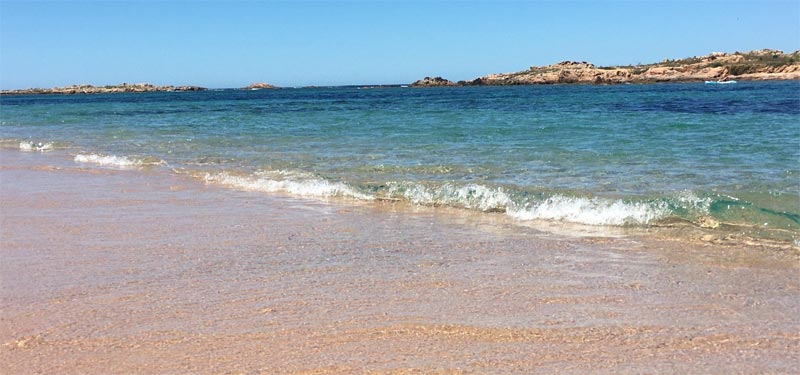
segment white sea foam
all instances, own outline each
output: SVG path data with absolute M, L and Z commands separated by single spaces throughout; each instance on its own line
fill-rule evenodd
M 422 184 L 410 183 L 398 183 L 394 182 L 388 184 L 388 193 L 390 197 L 402 198 L 412 203 L 422 205 L 438 205 L 458 207 L 482 211 L 504 210 L 512 201 L 502 188 L 492 188 L 477 184 L 470 184 L 462 186 L 457 186 L 448 183 L 437 187 L 428 187 Z
M 240 176 L 227 173 L 208 174 L 204 177 L 206 182 L 220 184 L 239 189 L 272 193 L 280 192 L 305 197 L 348 197 L 363 200 L 371 200 L 375 197 L 360 192 L 345 183 L 339 182 L 333 182 L 304 173 L 287 171 L 262 171 L 249 176 Z
M 705 197 L 703 198 L 699 197 L 694 193 L 690 191 L 684 191 L 677 194 L 676 198 L 682 205 L 688 209 L 694 210 L 698 210 L 702 213 L 707 213 L 710 207 L 713 202 L 713 199 L 709 197 Z
M 571 197 L 556 195 L 542 201 L 521 206 L 501 187 L 489 187 L 478 184 L 469 184 L 461 186 L 448 183 L 439 186 L 405 182 L 390 182 L 379 196 L 401 199 L 417 205 L 457 207 L 481 211 L 501 211 L 518 220 L 553 220 L 592 225 L 643 225 L 667 217 L 671 212 L 666 203 L 654 202 L 628 202 L 621 200 L 599 198 Z M 239 189 L 272 193 L 278 192 L 307 197 L 347 197 L 363 200 L 374 200 L 374 196 L 363 193 L 342 182 L 332 182 L 306 173 L 289 171 L 263 171 L 248 175 L 237 175 L 224 172 L 205 175 L 205 182 L 219 184 Z
M 628 202 L 617 200 L 599 198 L 571 197 L 559 195 L 552 196 L 543 201 L 524 205 L 519 204 L 501 187 L 494 188 L 476 184 L 469 184 L 462 186 L 447 184 L 433 187 L 412 183 L 389 183 L 388 188 L 388 196 L 404 199 L 412 203 L 422 205 L 438 205 L 464 208 L 482 211 L 501 211 L 518 220 L 553 220 L 592 225 L 638 225 L 647 224 L 668 216 L 671 212 L 665 203 L 651 202 Z
M 516 209 L 510 208 L 506 211 L 508 215 L 519 220 L 555 220 L 592 225 L 637 225 L 647 224 L 670 215 L 670 211 L 666 204 L 649 202 L 627 202 L 620 200 L 614 200 L 598 198 L 574 197 L 568 197 L 560 195 L 555 195 L 542 202 L 528 205 L 522 208 Z
M 75 155 L 74 161 L 80 163 L 91 163 L 105 166 L 122 167 L 139 167 L 145 164 L 140 160 L 133 160 L 123 156 L 88 154 L 90 155 L 81 154 Z
M 39 151 L 43 152 L 45 151 L 49 151 L 53 149 L 53 143 L 49 142 L 47 143 L 39 142 L 35 142 L 23 141 L 19 143 L 19 149 L 22 151 Z

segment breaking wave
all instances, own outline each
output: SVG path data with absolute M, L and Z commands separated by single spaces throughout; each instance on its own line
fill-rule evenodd
M 501 187 L 489 187 L 477 184 L 469 184 L 462 186 L 456 186 L 448 183 L 437 187 L 431 187 L 414 183 L 389 183 L 387 190 L 388 197 L 406 200 L 412 203 L 423 205 L 456 207 L 487 212 L 502 212 L 515 219 L 523 221 L 532 220 L 553 220 L 592 225 L 646 225 L 662 219 L 673 213 L 666 202 L 629 202 L 618 199 L 575 197 L 560 195 L 553 195 L 545 198 L 535 199 L 520 196 Z
M 448 183 L 438 186 L 431 187 L 417 183 L 402 183 L 392 182 L 387 184 L 386 195 L 391 198 L 406 200 L 412 203 L 420 205 L 443 206 L 448 206 L 488 212 L 493 211 L 504 211 L 508 206 L 513 204 L 511 197 L 501 188 L 493 188 L 478 184 L 469 184 L 462 186 L 458 186 Z
M 239 175 L 226 172 L 204 174 L 202 178 L 207 182 L 238 189 L 271 193 L 284 193 L 304 197 L 343 197 L 361 200 L 389 200 L 404 201 L 416 205 L 453 207 L 485 212 L 499 212 L 521 221 L 536 220 L 551 220 L 590 225 L 626 226 L 631 225 L 648 225 L 668 217 L 674 213 L 672 206 L 663 200 L 632 201 L 606 198 L 572 197 L 559 194 L 536 198 L 499 187 L 491 187 L 479 184 L 456 185 L 452 183 L 436 184 L 427 184 L 412 182 L 392 182 L 375 187 L 356 187 L 343 182 L 334 182 L 308 173 L 281 170 L 277 171 L 261 171 L 248 175 Z M 695 205 L 704 200 L 686 195 L 685 199 Z
M 215 183 L 239 189 L 271 193 L 281 192 L 304 197 L 347 197 L 362 200 L 370 200 L 375 198 L 367 194 L 362 193 L 343 182 L 333 182 L 303 172 L 283 171 L 261 171 L 249 176 L 241 176 L 224 172 L 213 174 L 206 174 L 204 178 L 207 183 Z
M 89 163 L 103 166 L 107 166 L 123 168 L 138 167 L 153 165 L 161 165 L 165 163 L 160 160 L 134 159 L 124 156 L 89 154 L 79 154 L 74 157 L 74 161 L 78 163 Z
M 559 195 L 554 195 L 539 203 L 533 203 L 518 209 L 509 209 L 506 214 L 518 220 L 554 220 L 593 225 L 640 225 L 649 224 L 667 217 L 672 212 L 666 203 L 660 202 L 630 202 L 600 198 L 570 197 Z
M 41 151 L 39 152 L 49 151 L 53 150 L 54 146 L 53 142 L 37 142 L 23 141 L 19 143 L 19 149 L 22 151 Z

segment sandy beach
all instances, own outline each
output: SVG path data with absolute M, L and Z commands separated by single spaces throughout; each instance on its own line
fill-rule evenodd
M 570 235 L 550 233 L 519 225 L 506 216 L 389 203 L 326 202 L 220 188 L 160 169 L 125 170 L 77 165 L 63 154 L 3 150 L 0 154 L 1 256 L 0 372 L 7 374 L 359 374 L 668 373 L 800 373 L 800 282 L 796 250 L 679 241 L 622 233 Z

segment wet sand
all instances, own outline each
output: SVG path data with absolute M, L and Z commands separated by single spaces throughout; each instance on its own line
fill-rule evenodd
M 797 252 L 752 246 L 664 240 L 655 236 L 554 234 L 518 225 L 504 216 L 380 203 L 321 202 L 224 189 L 160 170 L 117 170 L 78 165 L 57 154 L 0 151 L 0 277 L 0 372 L 11 374 L 55 373 L 152 374 L 330 374 L 369 373 L 404 374 L 657 373 L 800 373 L 800 282 Z

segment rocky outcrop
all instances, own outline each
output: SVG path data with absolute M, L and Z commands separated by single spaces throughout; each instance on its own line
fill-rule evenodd
M 792 65 L 778 66 L 771 67 L 750 73 L 742 73 L 734 78 L 736 79 L 743 80 L 774 80 L 778 79 L 783 80 L 796 80 L 800 79 L 800 64 L 796 64 Z
M 242 89 L 249 90 L 272 89 L 276 89 L 279 87 L 270 84 L 264 83 L 254 83 Z
M 158 86 L 147 83 L 131 84 L 124 83 L 117 85 L 100 86 L 84 85 L 76 85 L 44 89 L 40 88 L 34 88 L 18 90 L 8 90 L 0 91 L 1 95 L 18 95 L 41 94 L 96 94 L 119 93 L 165 92 L 205 91 L 207 88 L 196 86 Z
M 453 82 L 438 76 L 436 77 L 426 77 L 411 84 L 412 87 L 430 87 L 451 86 L 457 86 L 457 84 Z
M 183 85 L 185 86 L 179 86 L 175 87 L 171 86 L 164 86 L 160 87 L 160 89 L 154 91 L 207 91 L 208 89 L 204 87 Z
M 492 74 L 470 81 L 470 85 L 517 85 L 540 84 L 573 83 L 599 84 L 604 83 L 622 83 L 631 79 L 632 74 L 628 69 L 614 68 L 598 68 L 588 62 L 579 62 L 565 61 L 553 65 L 542 67 L 532 67 L 528 71 L 500 74 Z
M 714 52 L 708 55 L 677 60 L 665 60 L 660 63 L 631 66 L 596 67 L 593 63 L 566 61 L 546 66 L 532 66 L 529 70 L 512 73 L 491 74 L 468 81 L 460 81 L 458 85 L 523 85 L 546 84 L 611 84 L 634 83 L 675 82 L 742 80 L 777 80 L 800 79 L 800 51 L 785 54 L 781 51 L 765 49 L 743 53 L 739 52 L 731 53 Z M 411 86 L 450 86 L 450 84 L 440 84 L 436 79 L 426 78 L 416 82 Z

